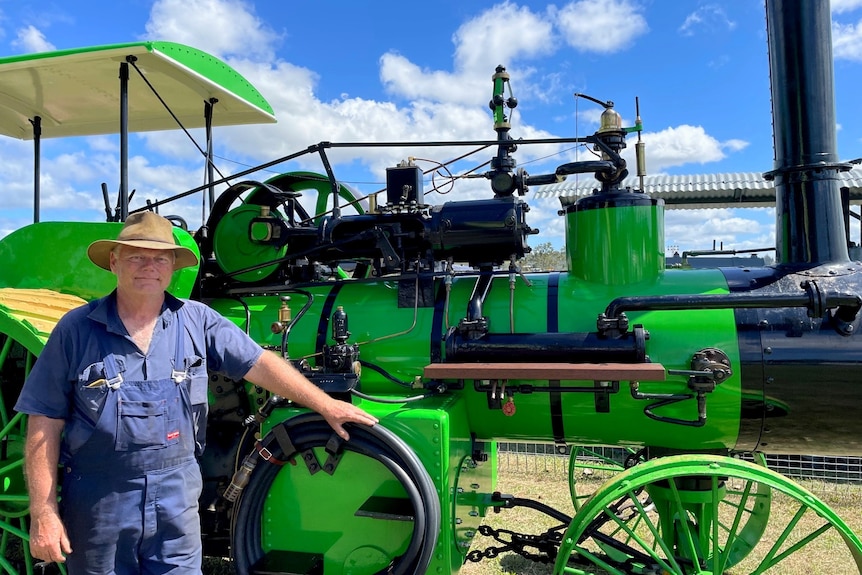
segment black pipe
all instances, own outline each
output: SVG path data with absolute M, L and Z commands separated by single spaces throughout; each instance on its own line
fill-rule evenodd
M 573 162 L 558 166 L 555 171 L 555 175 L 560 176 L 570 175 L 584 173 L 594 173 L 599 172 L 608 174 L 612 174 L 618 170 L 618 166 L 611 161 L 603 160 L 593 160 L 589 161 Z
M 677 295 L 634 297 L 622 297 L 614 299 L 607 307 L 604 314 L 607 318 L 618 318 L 623 313 L 629 311 L 709 309 L 776 308 L 798 307 L 808 309 L 810 317 L 822 317 L 824 311 L 833 308 L 840 308 L 836 314 L 844 321 L 852 321 L 862 304 L 862 297 L 856 294 L 834 293 L 822 293 L 815 288 L 799 294 L 753 294 L 749 293 Z
M 456 331 L 447 336 L 446 345 L 446 362 L 498 362 L 509 363 L 514 362 L 589 363 L 602 362 L 625 363 L 639 363 L 644 355 L 639 339 L 630 333 L 620 338 L 603 338 L 595 333 L 490 333 L 480 338 L 471 340 L 463 338 Z
M 851 165 L 839 163 L 837 152 L 830 9 L 829 2 L 805 0 L 766 0 L 766 12 L 775 154 L 774 170 L 764 176 L 774 178 L 776 194 L 776 261 L 780 266 L 807 267 L 822 263 L 849 261 L 838 172 L 849 170 Z
M 478 277 L 468 303 L 466 316 L 467 320 L 478 320 L 483 318 L 483 304 L 490 290 L 493 275 L 483 273 Z

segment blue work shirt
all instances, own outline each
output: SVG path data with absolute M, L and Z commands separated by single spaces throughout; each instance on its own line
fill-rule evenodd
M 124 380 L 157 380 L 171 377 L 173 371 L 189 371 L 192 404 L 203 405 L 203 411 L 194 415 L 206 419 L 208 372 L 216 372 L 236 380 L 242 379 L 263 353 L 263 349 L 234 324 L 207 306 L 198 302 L 179 299 L 166 293 L 162 312 L 155 326 L 149 349 L 144 354 L 134 342 L 119 317 L 115 292 L 103 298 L 70 311 L 59 320 L 26 380 L 15 407 L 16 411 L 69 421 L 73 417 L 75 389 L 104 377 L 103 359 L 108 353 L 117 356 Z M 177 311 L 183 308 L 185 326 L 184 357 L 175 362 Z M 203 421 L 198 434 L 198 452 L 203 448 Z

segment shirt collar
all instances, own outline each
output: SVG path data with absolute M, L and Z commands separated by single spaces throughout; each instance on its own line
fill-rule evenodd
M 116 289 L 112 293 L 91 304 L 91 309 L 88 315 L 89 319 L 105 325 L 109 331 L 122 334 L 125 330 L 119 317 L 117 309 L 117 299 Z M 165 297 L 161 314 L 162 324 L 165 328 L 172 322 L 176 312 L 184 305 L 184 301 L 165 291 Z

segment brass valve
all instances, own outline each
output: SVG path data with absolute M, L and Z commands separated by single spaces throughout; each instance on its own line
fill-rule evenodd
M 278 311 L 278 320 L 271 324 L 271 330 L 275 335 L 283 332 L 291 322 L 291 311 L 288 303 L 290 300 L 290 296 L 282 296 L 281 298 L 282 304 Z

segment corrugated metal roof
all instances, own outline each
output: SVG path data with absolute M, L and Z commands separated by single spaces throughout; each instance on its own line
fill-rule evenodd
M 772 207 L 776 204 L 774 182 L 765 179 L 761 173 L 728 173 L 685 175 L 667 175 L 645 176 L 644 181 L 644 191 L 652 197 L 663 199 L 667 207 L 681 209 L 732 207 L 737 204 L 741 207 Z M 564 182 L 534 187 L 532 198 L 539 199 L 561 197 L 578 198 L 591 195 L 594 189 L 600 188 L 600 183 L 591 177 L 583 176 L 577 178 L 571 176 Z M 839 173 L 843 187 L 848 187 L 851 203 L 862 204 L 862 168 Z M 639 182 L 637 176 L 629 176 L 622 182 L 622 187 L 639 188 Z

